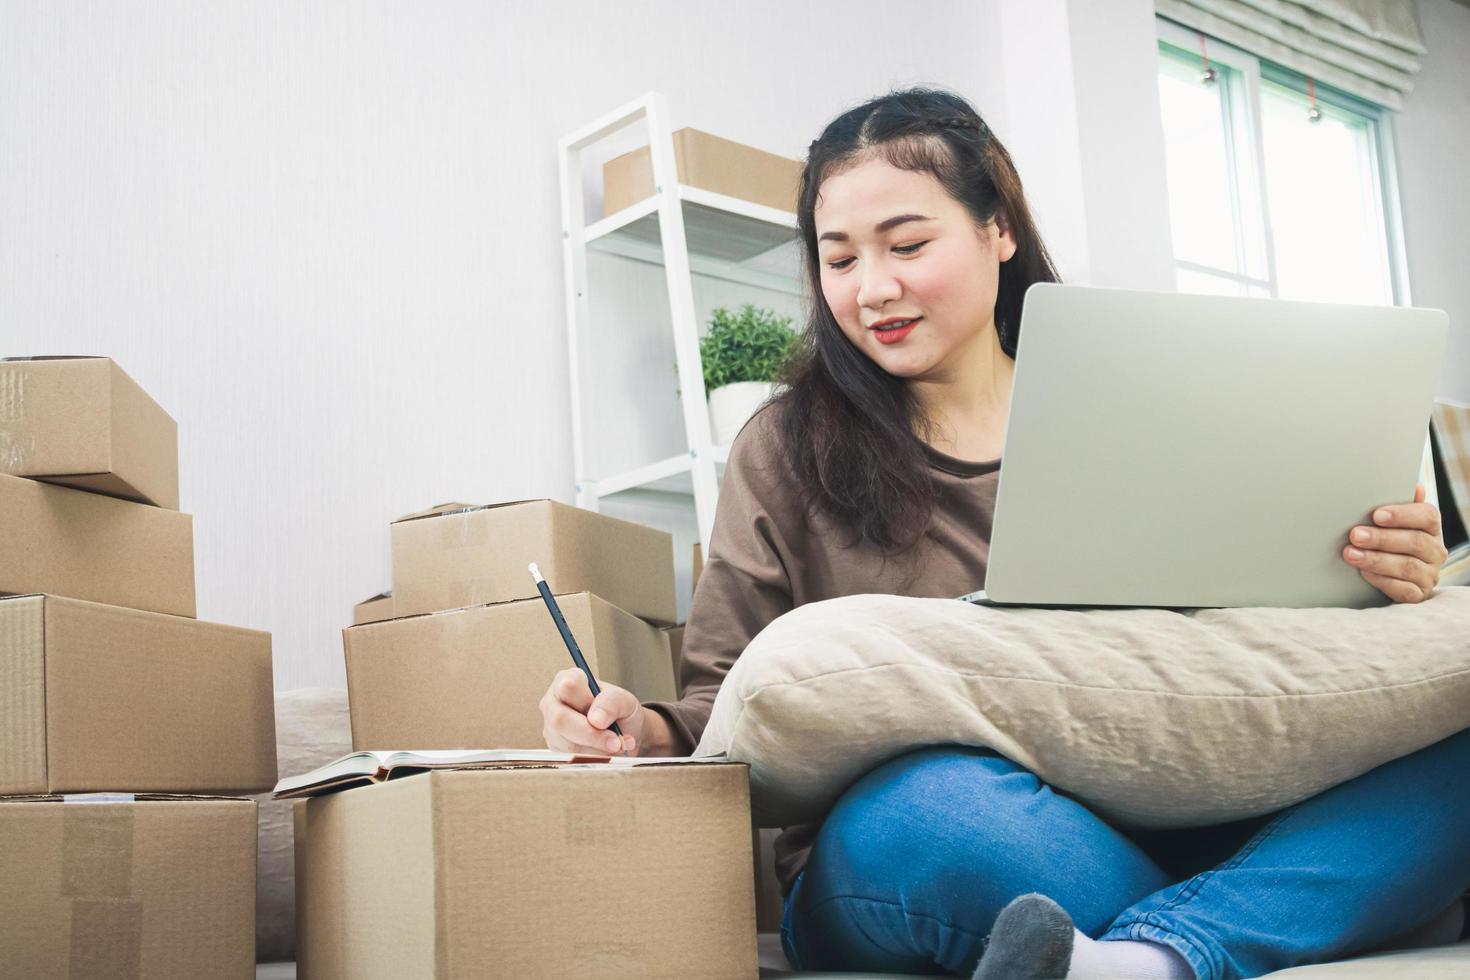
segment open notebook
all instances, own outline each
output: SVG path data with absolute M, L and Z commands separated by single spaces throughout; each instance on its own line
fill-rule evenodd
M 693 757 L 610 756 L 566 753 L 548 749 L 495 749 L 491 750 L 420 750 L 362 751 L 351 753 L 308 773 L 279 780 L 272 797 L 278 799 L 319 795 L 352 787 L 374 783 L 435 769 L 498 768 L 524 766 L 606 765 L 625 766 L 676 763 L 725 762 L 725 756 Z

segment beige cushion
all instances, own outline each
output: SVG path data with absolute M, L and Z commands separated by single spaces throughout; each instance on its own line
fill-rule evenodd
M 1116 822 L 1147 827 L 1191 826 L 1239 819 L 1283 808 L 1470 726 L 1470 587 L 1445 587 L 1424 602 L 1359 609 L 1054 609 L 982 607 L 951 600 L 863 594 L 808 604 L 776 619 L 749 644 L 724 681 L 696 754 L 724 753 L 751 766 L 752 805 L 762 826 L 783 826 L 819 820 L 849 783 L 888 759 L 923 745 L 948 742 L 992 747 Z

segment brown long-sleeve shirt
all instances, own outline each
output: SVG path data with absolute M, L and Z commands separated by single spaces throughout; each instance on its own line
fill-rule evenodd
M 848 595 L 875 593 L 925 597 L 955 597 L 984 587 L 1000 459 L 982 462 L 965 461 L 928 449 L 929 461 L 942 492 L 925 535 L 901 557 L 885 557 L 869 544 L 848 548 L 852 535 L 825 516 L 806 513 L 792 475 L 782 463 L 778 447 L 777 408 L 769 406 L 755 414 L 733 441 L 723 478 L 707 560 L 696 588 L 683 639 L 682 698 L 676 702 L 645 702 L 668 720 L 677 740 L 675 751 L 692 753 L 706 725 L 721 681 L 752 638 L 778 616 L 802 604 Z M 786 827 L 774 846 L 783 893 L 787 893 L 806 861 L 818 826 Z

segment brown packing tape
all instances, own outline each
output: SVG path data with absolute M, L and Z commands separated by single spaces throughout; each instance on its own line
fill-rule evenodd
M 25 373 L 20 370 L 0 365 L 0 423 L 16 422 L 25 417 Z
M 445 590 L 448 597 L 451 608 L 458 609 L 476 604 L 474 599 L 475 591 L 471 583 L 455 582 L 448 585 Z
M 62 895 L 72 898 L 69 980 L 139 980 L 141 969 L 141 906 L 132 896 L 134 806 L 125 803 L 63 804 Z
M 461 514 L 450 514 L 439 517 L 439 532 L 441 545 L 446 549 L 482 546 L 488 544 L 490 540 L 488 522 L 478 519 L 480 511 L 473 511 Z
M 34 434 L 22 425 L 26 412 L 25 382 L 27 377 L 24 371 L 0 364 L 0 473 L 22 469 L 34 452 Z
M 137 901 L 122 899 L 76 899 L 72 902 L 69 970 L 67 980 L 137 980 L 140 976 L 141 946 L 141 905 Z
M 16 596 L 0 600 L 0 741 L 5 746 L 0 753 L 0 794 L 8 795 L 48 789 L 47 764 L 44 598 L 37 596 Z
M 29 433 L 0 431 L 0 472 L 23 469 L 33 456 L 35 444 L 33 435 Z

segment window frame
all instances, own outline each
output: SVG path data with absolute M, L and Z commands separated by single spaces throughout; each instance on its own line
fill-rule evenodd
M 1254 231 L 1241 222 L 1256 220 L 1263 235 L 1267 281 L 1174 258 L 1175 267 L 1237 281 L 1246 286 L 1266 286 L 1272 298 L 1279 298 L 1274 237 L 1269 210 L 1261 100 L 1262 80 L 1307 95 L 1307 77 L 1206 34 L 1209 62 L 1225 66 L 1243 81 L 1243 91 L 1222 100 L 1222 120 L 1230 154 L 1229 171 L 1236 184 L 1231 189 L 1236 216 L 1235 236 L 1238 256 L 1245 235 Z M 1364 118 L 1370 130 L 1371 161 L 1384 235 L 1392 304 L 1399 306 L 1411 306 L 1407 260 L 1405 252 L 1392 115 L 1389 110 L 1318 81 L 1314 84 L 1317 103 Z M 1158 41 L 1185 57 L 1198 58 L 1199 32 L 1158 15 L 1156 21 Z M 1249 182 L 1244 189 L 1259 204 L 1259 218 L 1243 219 L 1240 209 L 1242 177 Z M 1243 175 L 1238 171 L 1241 157 L 1251 161 L 1253 173 Z M 1244 142 L 1244 154 L 1237 146 Z

